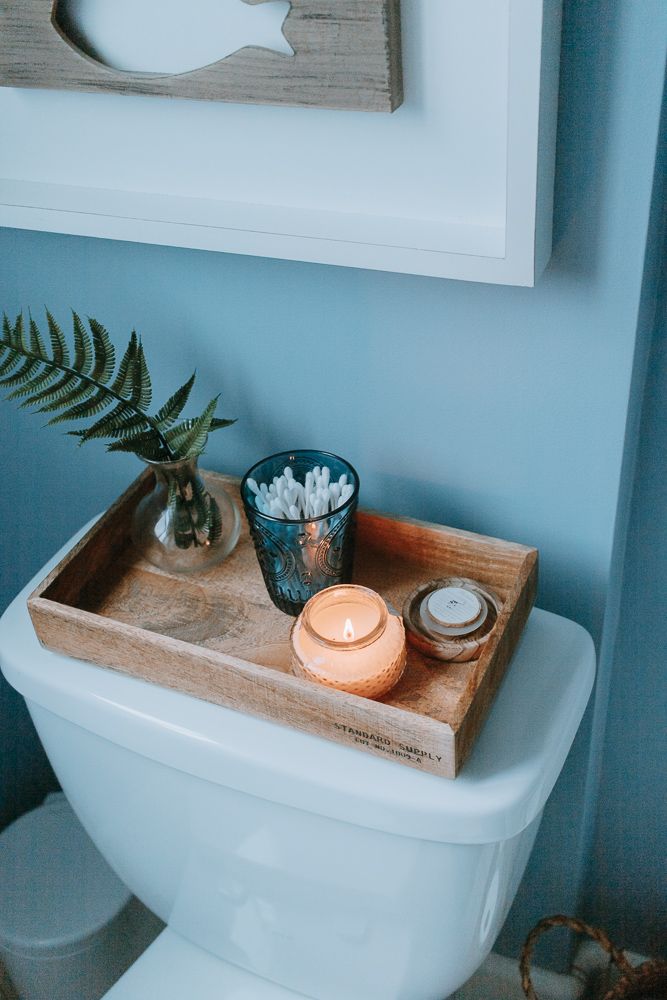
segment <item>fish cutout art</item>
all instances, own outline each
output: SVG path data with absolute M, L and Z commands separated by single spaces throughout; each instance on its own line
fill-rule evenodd
M 247 3 L 243 0 L 103 0 L 59 0 L 55 14 L 58 27 L 73 44 L 100 63 L 121 71 L 166 74 L 182 74 L 210 65 L 247 46 L 256 46 L 288 55 L 294 54 L 283 33 L 283 26 L 291 7 L 289 0 L 268 0 L 262 3 Z

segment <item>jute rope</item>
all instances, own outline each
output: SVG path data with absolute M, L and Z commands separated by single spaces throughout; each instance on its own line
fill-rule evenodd
M 580 920 L 560 915 L 542 919 L 529 934 L 521 952 L 520 967 L 523 990 L 528 1000 L 538 1000 L 530 976 L 530 964 L 536 941 L 545 931 L 555 927 L 566 927 L 578 933 L 585 934 L 595 940 L 610 957 L 621 973 L 621 977 L 614 987 L 606 993 L 602 1000 L 667 1000 L 667 962 L 660 960 L 649 960 L 636 967 L 632 966 L 622 949 L 616 947 L 603 930 L 591 926 Z

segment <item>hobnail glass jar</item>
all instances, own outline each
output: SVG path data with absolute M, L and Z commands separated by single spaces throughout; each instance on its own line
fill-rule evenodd
M 218 480 L 200 471 L 196 457 L 170 462 L 146 462 L 155 474 L 154 488 L 139 503 L 134 513 L 132 525 L 132 540 L 145 558 L 163 570 L 175 573 L 191 573 L 204 571 L 217 564 L 229 555 L 237 543 L 240 532 L 240 515 L 237 507 Z
M 241 495 L 258 559 L 268 593 L 276 607 L 291 616 L 297 616 L 311 597 L 324 588 L 351 581 L 354 553 L 355 519 L 360 479 L 353 467 L 343 459 L 330 453 L 310 449 L 279 453 L 264 459 L 247 472 L 241 483 Z M 257 509 L 254 496 L 247 483 L 251 477 L 259 483 L 271 483 L 274 477 L 282 474 L 286 466 L 291 467 L 295 479 L 302 481 L 315 466 L 328 466 L 333 482 L 343 474 L 352 488 L 352 494 L 340 507 L 326 514 L 302 520 L 281 519 L 263 513 Z

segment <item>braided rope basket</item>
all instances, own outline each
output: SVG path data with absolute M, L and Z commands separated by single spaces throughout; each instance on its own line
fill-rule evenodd
M 541 919 L 528 936 L 522 950 L 520 964 L 523 990 L 527 1000 L 539 1000 L 532 984 L 530 973 L 531 958 L 537 940 L 545 931 L 555 927 L 566 927 L 578 933 L 587 935 L 597 942 L 610 957 L 611 961 L 621 973 L 620 978 L 610 990 L 604 994 L 601 1000 L 667 1000 L 667 962 L 660 960 L 649 960 L 633 968 L 623 950 L 616 947 L 603 930 L 591 926 L 578 919 L 559 915 Z

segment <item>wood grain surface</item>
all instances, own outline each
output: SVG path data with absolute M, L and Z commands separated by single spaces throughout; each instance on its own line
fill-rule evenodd
M 295 52 L 293 56 L 250 45 L 208 66 L 182 74 L 158 74 L 120 71 L 104 65 L 78 48 L 61 30 L 55 20 L 57 0 L 0 0 L 0 86 L 67 89 L 225 101 L 387 112 L 395 110 L 403 101 L 400 28 L 400 0 L 293 0 L 282 31 Z M 251 5 L 267 0 L 244 0 Z
M 421 581 L 443 576 L 467 576 L 494 589 L 503 603 L 494 629 L 477 661 L 443 664 L 409 647 L 407 668 L 397 687 L 381 701 L 372 701 L 315 684 L 290 674 L 289 633 L 293 620 L 275 608 L 267 595 L 245 521 L 238 547 L 223 564 L 196 577 L 175 577 L 151 566 L 134 552 L 129 537 L 130 515 L 139 497 L 151 486 L 151 472 L 144 473 L 34 591 L 27 604 L 39 638 L 47 647 L 110 667 L 227 707 L 259 716 L 423 770 L 451 778 L 456 775 L 474 744 L 534 601 L 537 576 L 537 551 L 528 547 L 436 525 L 359 511 L 354 580 L 377 591 L 400 612 L 404 599 Z M 220 476 L 241 509 L 237 480 Z

